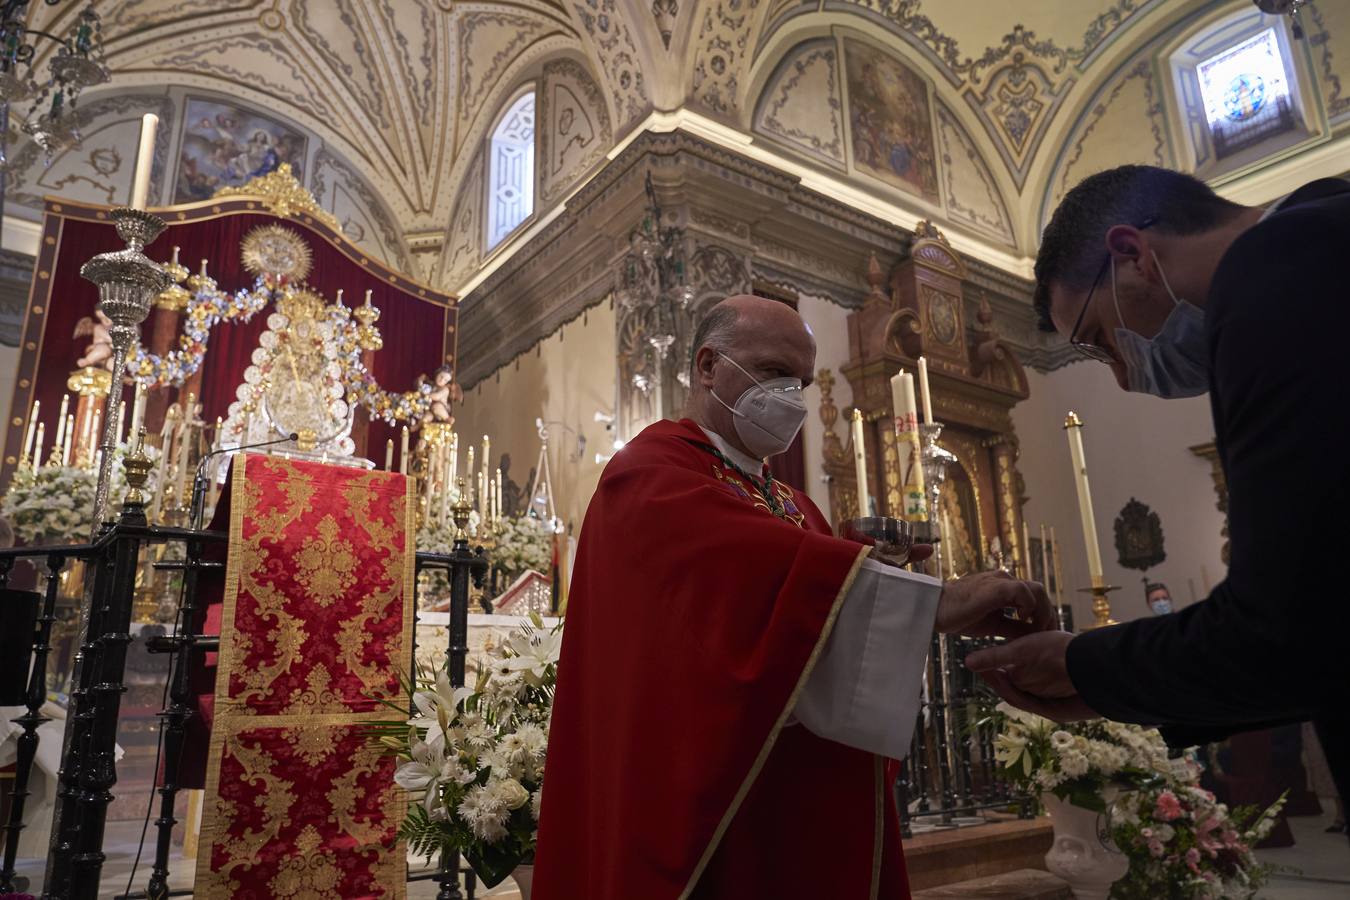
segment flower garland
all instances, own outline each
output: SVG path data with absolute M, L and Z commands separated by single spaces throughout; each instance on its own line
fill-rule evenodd
M 265 308 L 284 284 L 260 275 L 251 289 L 240 289 L 232 294 L 219 290 L 215 280 L 204 274 L 190 276 L 187 282 L 192 291 L 185 313 L 183 331 L 179 338 L 179 349 L 171 351 L 162 357 L 150 352 L 138 343 L 132 350 L 127 363 L 127 373 L 147 389 L 162 387 L 179 386 L 199 370 L 206 352 L 211 329 L 221 322 L 246 323 L 258 312 Z
M 162 356 L 152 353 L 139 344 L 132 349 L 127 365 L 128 374 L 148 389 L 181 385 L 200 369 L 206 352 L 211 329 L 221 322 L 246 323 L 271 302 L 291 297 L 296 289 L 285 279 L 260 274 L 252 287 L 230 293 L 220 290 L 215 280 L 204 274 L 188 277 L 186 283 L 191 291 L 178 348 Z M 383 390 L 361 360 L 373 334 L 378 341 L 378 332 L 353 320 L 352 310 L 338 302 L 326 307 L 328 320 L 335 326 L 336 337 L 334 357 L 340 365 L 340 379 L 350 402 L 362 405 L 373 415 L 392 425 L 398 421 L 417 423 L 425 419 L 431 409 L 433 385 L 426 383 L 409 392 L 391 392 Z

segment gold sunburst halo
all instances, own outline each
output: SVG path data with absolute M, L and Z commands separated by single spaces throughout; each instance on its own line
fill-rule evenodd
M 263 225 L 248 231 L 241 244 L 241 255 L 244 268 L 255 276 L 281 276 L 293 283 L 301 283 L 306 279 L 312 268 L 312 250 L 297 231 L 278 225 Z

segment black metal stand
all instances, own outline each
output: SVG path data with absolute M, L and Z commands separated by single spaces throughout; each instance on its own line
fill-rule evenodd
M 457 687 L 465 685 L 468 648 L 468 622 L 470 582 L 481 588 L 489 567 L 488 561 L 481 547 L 472 551 L 462 530 L 449 555 L 442 557 L 450 574 L 451 601 L 448 632 L 447 671 L 451 685 Z M 440 887 L 435 900 L 462 900 L 459 884 L 460 859 L 458 851 L 450 850 L 441 852 L 438 869 L 434 878 Z M 470 869 L 466 874 L 466 888 L 469 900 L 473 899 L 476 879 Z

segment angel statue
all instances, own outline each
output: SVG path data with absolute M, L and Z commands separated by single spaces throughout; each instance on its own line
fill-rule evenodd
M 82 357 L 78 359 L 76 365 L 81 368 L 100 367 L 111 371 L 113 366 L 112 360 L 114 352 L 109 329 L 113 321 L 103 313 L 101 309 L 96 309 L 94 317 L 83 317 L 77 321 L 72 338 L 92 337 L 92 343 L 87 346 Z
M 429 404 L 421 419 L 424 424 L 434 422 L 452 426 L 454 421 L 453 405 L 463 401 L 463 393 L 458 383 L 454 379 L 454 372 L 451 366 L 445 365 L 432 372 L 431 379 L 432 390 L 428 396 Z M 417 383 L 419 387 L 426 382 L 427 376 L 419 376 Z

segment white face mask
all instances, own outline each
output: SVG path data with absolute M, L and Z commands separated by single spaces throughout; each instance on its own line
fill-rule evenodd
M 1166 290 L 1175 304 L 1158 333 L 1152 339 L 1145 338 L 1124 326 L 1116 290 L 1115 261 L 1111 260 L 1112 293 L 1120 325 L 1114 332 L 1117 351 L 1126 367 L 1128 390 L 1170 399 L 1197 396 L 1208 391 L 1209 363 L 1204 310 L 1175 296 L 1155 253 L 1154 259 Z
M 1171 600 L 1160 598 L 1149 602 L 1150 607 L 1155 615 L 1165 615 L 1172 612 Z
M 733 406 L 726 403 L 712 390 L 712 396 L 733 414 L 736 432 L 745 446 L 754 456 L 762 458 L 779 454 L 787 450 L 800 431 L 807 413 L 802 393 L 802 381 L 796 378 L 786 377 L 759 382 L 731 358 L 719 352 L 719 356 L 744 373 L 754 383 L 739 398 Z

